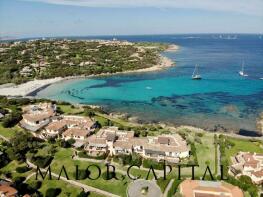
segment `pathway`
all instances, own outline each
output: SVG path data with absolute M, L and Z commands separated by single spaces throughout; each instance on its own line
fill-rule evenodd
M 217 171 L 217 175 L 220 175 L 221 174 L 220 170 L 221 158 L 220 160 L 221 156 L 220 150 L 220 146 L 218 143 L 217 148 L 217 166 L 218 164 Z
M 0 134 L 0 138 L 4 140 L 9 142 L 10 140 L 7 138 L 1 135 Z
M 113 197 L 119 197 L 119 196 L 103 190 L 101 190 L 97 188 L 92 187 L 85 184 L 81 183 L 77 181 L 71 180 L 67 180 L 65 177 L 61 176 L 60 175 L 60 179 L 66 182 L 81 188 L 85 190 L 86 191 L 90 191 L 98 193 L 106 196 Z M 34 165 L 34 164 L 27 160 L 26 163 L 31 167 L 35 169 L 38 167 Z M 52 172 L 51 175 L 57 178 L 59 177 L 59 175 Z M 27 181 L 30 177 L 29 176 L 33 177 L 31 176 L 34 176 L 32 174 L 27 177 Z M 46 170 L 41 168 L 40 170 L 42 171 L 46 171 Z
M 166 197 L 167 197 L 168 193 L 171 188 L 174 181 L 174 179 L 170 180 L 170 181 L 165 190 L 163 196 Z

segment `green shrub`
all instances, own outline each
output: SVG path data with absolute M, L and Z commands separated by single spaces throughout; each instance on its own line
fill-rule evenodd
M 92 156 L 88 154 L 84 151 L 82 151 L 78 153 L 78 156 L 81 158 L 87 158 L 99 160 L 103 160 L 107 158 L 108 153 L 104 153 L 97 156 Z
M 163 163 L 155 161 L 156 160 L 148 159 L 143 159 L 143 167 L 145 168 L 149 168 L 151 167 L 158 170 L 163 170 Z
M 78 197 L 88 197 L 90 194 L 90 192 L 81 191 L 77 196 Z
M 22 116 L 21 112 L 20 112 L 16 111 L 18 112 L 13 112 L 10 114 L 5 116 L 2 121 L 2 124 L 4 128 L 9 128 L 15 126 L 21 119 L 22 121 Z
M 58 196 L 61 192 L 61 189 L 59 188 L 50 188 L 48 189 L 47 189 L 46 193 L 46 197 L 54 197 Z
M 142 157 L 139 155 L 135 153 L 127 155 L 126 154 L 122 154 L 114 156 L 113 160 L 118 163 L 122 165 L 132 165 L 141 166 L 142 164 Z
M 20 166 L 22 167 L 17 167 L 16 170 L 18 173 L 24 173 L 30 170 L 31 169 L 26 166 Z
M 88 177 L 88 173 L 87 170 L 79 170 L 78 178 L 81 180 L 83 180 L 87 178 Z
M 18 177 L 15 177 L 14 180 L 15 185 L 20 185 L 26 178 L 22 176 Z
M 168 192 L 167 197 L 171 197 L 174 196 L 175 193 L 178 192 L 178 187 L 182 181 L 183 180 L 174 180 L 174 181 L 169 191 Z
M 70 139 L 66 141 L 70 144 L 70 146 L 74 144 L 76 142 L 75 139 Z
M 41 187 L 42 183 L 41 181 L 34 181 L 30 183 L 30 187 L 35 190 L 37 190 Z
M 32 161 L 33 163 L 41 168 L 45 168 L 46 167 L 50 164 L 53 159 L 53 157 L 48 155 L 46 156 L 41 156 L 33 157 Z
M 116 177 L 116 173 L 115 172 L 111 172 L 107 173 L 107 171 L 106 171 L 102 173 L 102 178 L 105 180 L 110 180 L 115 177 Z

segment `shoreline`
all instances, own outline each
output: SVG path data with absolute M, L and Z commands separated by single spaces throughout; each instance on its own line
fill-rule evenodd
M 148 68 L 143 68 L 135 70 L 130 70 L 121 72 L 111 73 L 106 73 L 96 74 L 84 76 L 83 75 L 77 76 L 59 77 L 47 79 L 35 79 L 22 84 L 17 85 L 13 84 L 6 84 L 0 85 L 0 95 L 3 96 L 20 97 L 24 97 L 28 96 L 35 95 L 40 91 L 53 84 L 64 81 L 65 80 L 78 79 L 94 77 L 107 76 L 121 74 L 139 73 L 150 72 L 154 72 L 169 68 L 175 66 L 175 64 L 172 60 L 165 56 L 160 54 L 160 60 L 159 64 L 153 66 Z M 179 46 L 175 45 L 169 45 L 168 49 L 164 51 L 171 51 L 176 52 L 179 48 Z

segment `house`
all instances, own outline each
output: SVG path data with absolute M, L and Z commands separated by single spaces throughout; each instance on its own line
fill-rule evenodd
M 125 140 L 118 140 L 114 142 L 113 147 L 113 153 L 114 155 L 123 154 L 131 154 L 133 151 L 133 146 L 132 144 Z
M 18 191 L 14 188 L 8 185 L 9 184 L 4 184 L 0 183 L 0 197 L 17 197 L 18 195 Z
M 67 127 L 70 128 L 78 127 L 79 128 L 83 128 L 89 130 L 94 130 L 95 128 L 95 123 L 91 118 L 87 117 L 79 116 L 68 115 L 66 116 L 61 116 L 62 120 L 66 122 L 67 123 Z
M 184 158 L 189 157 L 189 152 L 190 150 L 185 141 L 178 135 L 163 135 L 155 137 L 150 137 L 140 138 L 134 137 L 134 131 L 119 131 L 117 127 L 108 127 L 100 130 L 95 136 L 91 136 L 87 139 L 87 143 L 84 149 L 90 153 L 95 152 L 104 152 L 109 151 L 110 155 L 126 154 L 130 154 L 135 153 L 140 154 L 143 158 L 153 159 L 158 161 L 165 160 L 172 163 L 177 163 Z
M 26 66 L 24 67 L 23 68 L 20 72 L 20 75 L 25 76 L 31 76 L 33 71 L 31 68 L 32 67 Z
M 237 177 L 243 175 L 249 176 L 255 184 L 262 184 L 263 182 L 263 154 L 254 153 L 244 152 L 239 152 L 238 154 L 233 157 L 231 157 L 232 164 L 229 169 L 228 173 Z
M 94 136 L 92 136 L 88 138 L 88 142 L 85 147 L 85 150 L 90 154 L 96 153 L 94 154 L 101 153 L 106 153 L 108 150 L 108 146 L 106 142 L 106 140 L 107 139 L 98 137 Z
M 63 121 L 57 120 L 59 121 L 54 121 L 49 124 L 48 125 L 45 129 L 43 133 L 45 136 L 45 133 L 47 137 L 54 137 L 59 135 L 67 129 L 67 122 L 62 120 Z
M 260 169 L 262 170 L 252 172 L 251 174 L 251 178 L 254 183 L 259 185 L 262 184 L 263 184 L 263 169 Z
M 132 153 L 132 143 L 127 146 L 129 138 L 134 136 L 134 132 L 126 132 L 122 131 L 122 132 L 118 130 L 118 127 L 107 127 L 99 130 L 97 134 L 94 136 L 90 136 L 87 141 L 89 142 L 85 145 L 85 150 L 92 154 L 92 152 L 101 152 L 99 153 L 110 151 L 108 152 L 112 155 L 123 154 L 128 154 Z
M 163 135 L 155 137 L 139 138 L 135 138 L 131 139 L 131 143 L 133 144 L 133 151 L 137 153 L 142 155 L 144 158 L 153 159 L 158 161 L 165 160 L 172 163 L 178 163 L 180 159 L 184 158 L 189 157 L 189 152 L 190 150 L 186 143 L 179 135 L 174 134 L 172 135 Z
M 71 128 L 67 129 L 63 134 L 62 132 L 62 139 L 68 140 L 70 139 L 81 140 L 85 140 L 91 133 L 91 131 L 89 130 L 77 128 Z
M 23 119 L 20 122 L 21 127 L 31 131 L 36 131 L 41 129 L 51 122 L 52 118 L 56 115 L 56 105 L 54 105 L 50 103 L 41 103 L 34 105 L 30 105 L 23 108 L 23 116 L 22 114 Z
M 222 197 L 220 196 L 229 197 L 244 197 L 244 195 L 241 189 L 236 186 L 223 182 L 202 181 L 199 180 L 184 180 L 179 186 L 179 190 L 181 195 L 185 197 Z

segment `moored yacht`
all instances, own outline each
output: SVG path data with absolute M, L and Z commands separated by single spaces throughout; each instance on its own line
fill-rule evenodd
M 245 77 L 249 76 L 244 72 L 244 60 L 242 63 L 242 67 L 240 71 L 239 70 L 239 75 Z
M 192 75 L 192 79 L 195 80 L 201 80 L 202 78 L 198 71 L 198 65 L 196 64 L 194 71 Z

